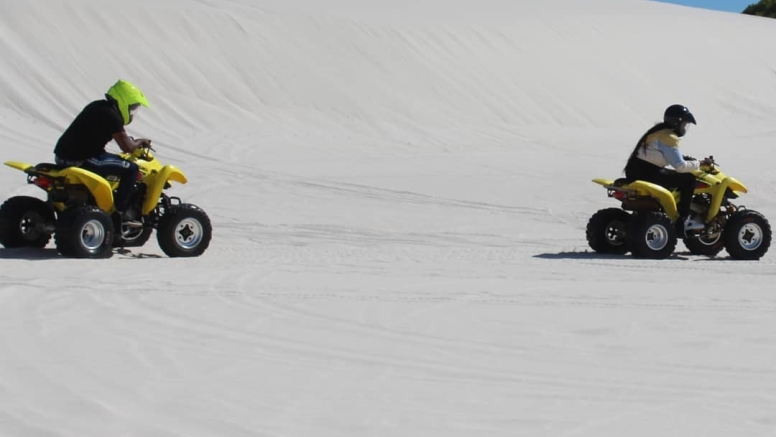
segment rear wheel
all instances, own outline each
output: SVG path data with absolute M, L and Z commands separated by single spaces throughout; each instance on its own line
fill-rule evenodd
M 742 260 L 758 260 L 766 253 L 771 243 L 772 233 L 770 225 L 767 219 L 761 214 L 752 210 L 741 210 L 732 215 L 727 224 L 724 231 L 725 248 L 732 258 Z
M 55 214 L 49 205 L 37 198 L 26 196 L 17 196 L 9 199 L 0 206 L 0 244 L 7 248 L 33 247 L 42 248 L 46 246 L 50 240 L 55 219 Z
M 114 229 L 113 222 L 109 215 L 95 207 L 81 207 L 61 214 L 57 226 L 55 237 L 55 242 L 58 250 L 62 255 L 77 258 L 107 258 L 112 256 L 113 237 Z
M 208 248 L 212 235 L 212 227 L 209 218 L 205 212 L 197 206 L 189 204 L 182 204 L 172 208 L 160 218 L 157 233 L 158 244 L 164 253 L 170 257 L 193 257 L 201 255 Z
M 683 240 L 684 244 L 692 254 L 712 257 L 716 256 L 724 247 L 724 243 L 723 232 L 718 232 L 711 236 L 703 234 L 701 236 L 693 238 L 686 238 Z
M 590 219 L 587 224 L 586 235 L 589 246 L 597 253 L 612 254 L 625 254 L 630 250 L 628 245 L 627 236 L 627 232 L 628 226 L 631 220 L 631 215 L 625 211 L 617 208 L 608 208 L 597 211 Z
M 670 219 L 663 212 L 649 211 L 644 212 L 640 212 L 634 216 L 628 234 L 629 243 L 634 257 L 650 259 L 665 259 L 673 253 L 677 242 L 676 230 Z
M 153 232 L 153 226 L 145 226 L 135 230 L 130 230 L 125 234 L 121 234 L 117 231 L 113 242 L 114 247 L 141 247 L 149 240 Z

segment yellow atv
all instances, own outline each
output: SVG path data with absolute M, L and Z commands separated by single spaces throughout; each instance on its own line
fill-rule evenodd
M 668 190 L 659 185 L 639 180 L 635 181 L 600 179 L 592 179 L 595 183 L 606 187 L 608 196 L 621 202 L 621 208 L 608 208 L 600 210 L 591 217 L 587 225 L 586 234 L 589 245 L 597 253 L 624 254 L 630 251 L 636 258 L 664 259 L 672 254 L 678 241 L 674 223 L 678 219 L 677 206 L 680 196 L 679 190 Z M 766 253 L 771 243 L 772 233 L 768 220 L 758 212 L 734 205 L 731 201 L 747 191 L 746 187 L 738 180 L 723 173 L 710 156 L 711 163 L 694 172 L 696 184 L 690 210 L 694 222 L 703 223 L 703 229 L 688 230 L 682 237 L 685 245 L 692 254 L 714 257 L 724 248 L 732 258 L 743 260 L 758 260 Z
M 170 257 L 189 257 L 201 255 L 208 248 L 212 234 L 211 223 L 206 213 L 195 205 L 181 203 L 180 198 L 167 196 L 163 191 L 171 186 L 169 182 L 187 183 L 187 177 L 173 165 L 163 165 L 155 158 L 151 147 L 142 147 L 129 154 L 122 154 L 122 158 L 135 162 L 139 167 L 140 171 L 129 206 L 139 212 L 139 221 L 124 223 L 114 214 L 113 193 L 119 181 L 102 177 L 85 169 L 46 163 L 32 164 L 10 161 L 4 164 L 27 173 L 27 182 L 44 190 L 48 196 L 46 201 L 27 196 L 11 197 L 0 206 L 0 244 L 7 248 L 31 247 L 44 248 L 53 236 L 57 251 L 64 256 L 80 258 L 106 258 L 112 255 L 114 247 L 138 247 L 146 243 L 155 228 L 158 242 L 163 252 Z

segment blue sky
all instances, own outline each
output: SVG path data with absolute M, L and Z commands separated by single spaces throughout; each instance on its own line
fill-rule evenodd
M 671 3 L 702 8 L 734 12 L 742 12 L 745 8 L 751 4 L 755 4 L 759 2 L 759 0 L 655 0 L 667 3 Z

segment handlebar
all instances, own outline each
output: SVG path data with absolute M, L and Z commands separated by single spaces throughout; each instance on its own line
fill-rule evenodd
M 138 159 L 142 159 L 148 161 L 152 161 L 154 158 L 153 153 L 156 150 L 149 144 L 143 144 L 132 152 L 133 156 Z
M 713 155 L 708 156 L 710 157 L 705 158 L 708 162 L 708 164 L 702 164 L 701 166 L 701 170 L 711 174 L 718 174 L 719 172 L 716 161 L 714 159 Z

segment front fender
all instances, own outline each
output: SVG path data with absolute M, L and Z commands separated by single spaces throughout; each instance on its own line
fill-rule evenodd
M 748 191 L 745 185 L 736 179 L 732 177 L 728 177 L 729 182 L 728 186 L 731 190 L 740 192 L 744 193 L 748 193 Z
M 709 221 L 715 217 L 719 212 L 726 193 L 728 188 L 729 190 L 745 193 L 749 192 L 743 183 L 732 177 L 727 177 L 715 188 L 715 192 L 712 197 L 712 201 L 707 215 L 706 220 Z
M 151 212 L 157 205 L 163 189 L 165 185 L 168 181 L 174 181 L 183 184 L 187 183 L 187 178 L 178 168 L 172 165 L 166 165 L 158 171 L 145 177 L 144 181 L 147 187 L 146 196 L 143 205 L 142 214 L 145 215 Z

